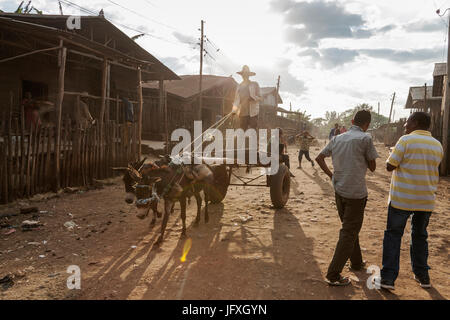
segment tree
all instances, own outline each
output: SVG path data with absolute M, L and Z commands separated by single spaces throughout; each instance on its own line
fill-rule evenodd
M 33 9 L 37 14 L 38 14 L 42 15 L 43 13 L 42 11 L 37 9 L 33 6 L 31 5 L 32 1 L 29 1 L 25 8 L 23 7 L 24 3 L 24 1 L 22 1 L 14 13 L 19 14 L 30 14 Z M 0 10 L 2 13 L 3 11 Z

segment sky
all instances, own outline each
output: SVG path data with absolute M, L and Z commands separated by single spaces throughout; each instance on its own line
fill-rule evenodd
M 103 8 L 105 17 L 130 36 L 146 33 L 136 41 L 179 75 L 199 73 L 200 50 L 198 45 L 200 36 L 200 21 L 205 20 L 205 55 L 204 74 L 232 76 L 240 83 L 241 79 L 236 73 L 246 64 L 257 74 L 252 79 L 262 86 L 276 86 L 278 76 L 281 76 L 280 91 L 284 108 L 303 111 L 315 118 L 324 116 L 327 111 L 343 112 L 361 103 L 368 103 L 376 109 L 379 102 L 382 115 L 389 116 L 392 93 L 397 92 L 394 106 L 395 118 L 406 117 L 410 112 L 404 108 L 410 86 L 432 85 L 432 74 L 435 62 L 446 62 L 447 52 L 447 18 L 438 16 L 435 10 L 450 8 L 450 0 L 257 0 L 61 0 L 64 14 L 88 15 L 72 5 L 76 4 L 96 14 Z M 33 0 L 32 5 L 46 14 L 59 14 L 58 0 Z M 0 0 L 0 9 L 6 12 L 15 10 L 20 2 L 15 0 Z

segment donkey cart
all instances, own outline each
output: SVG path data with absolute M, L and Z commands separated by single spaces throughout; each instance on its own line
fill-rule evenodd
M 255 165 L 227 164 L 218 165 L 214 170 L 215 176 L 215 183 L 214 190 L 211 201 L 215 204 L 222 202 L 226 195 L 229 186 L 256 187 L 270 187 L 270 192 L 271 202 L 275 208 L 280 209 L 284 207 L 288 201 L 290 192 L 290 174 L 289 170 L 285 164 L 280 163 L 278 173 L 271 175 L 261 172 L 269 166 L 259 164 Z M 248 169 L 249 167 L 262 169 L 257 176 L 240 175 L 239 169 Z M 265 184 L 263 182 L 265 177 Z

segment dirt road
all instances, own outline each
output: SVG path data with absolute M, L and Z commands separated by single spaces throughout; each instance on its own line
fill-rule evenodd
M 431 220 L 429 230 L 430 263 L 433 288 L 428 290 L 421 289 L 413 279 L 409 261 L 410 224 L 406 230 L 402 245 L 400 275 L 396 283 L 395 293 L 367 289 L 366 283 L 369 273 L 343 271 L 353 279 L 353 285 L 343 288 L 328 287 L 323 280 L 337 240 L 340 224 L 336 210 L 332 185 L 327 177 L 304 160 L 303 169 L 292 169 L 295 176 L 290 200 L 284 210 L 272 209 L 268 188 L 231 187 L 223 204 L 211 206 L 210 221 L 206 226 L 203 219 L 199 227 L 194 228 L 192 224 L 195 214 L 195 200 L 188 207 L 188 235 L 192 240 L 192 246 L 184 263 L 180 261 L 186 239 L 180 239 L 181 224 L 178 204 L 169 221 L 166 239 L 161 248 L 152 247 L 160 227 L 149 230 L 149 219 L 142 221 L 135 218 L 135 207 L 124 202 L 124 194 L 120 179 L 102 189 L 21 203 L 22 206 L 32 205 L 49 212 L 37 214 L 43 226 L 36 230 L 23 232 L 18 227 L 15 233 L 5 236 L 6 229 L 0 229 L 0 279 L 10 273 L 12 281 L 0 284 L 0 299 L 446 299 L 450 298 L 449 256 L 450 178 L 442 179 L 439 187 L 436 213 Z M 384 146 L 377 145 L 381 158 L 376 172 L 368 174 L 369 199 L 360 239 L 364 258 L 371 265 L 381 265 L 382 243 L 387 211 L 387 201 L 390 177 L 383 165 L 389 151 Z M 67 268 L 72 264 L 81 268 L 81 290 L 67 290 Z M 32 214 L 19 215 L 3 219 L 3 224 L 18 225 L 24 220 L 32 218 Z M 17 213 L 19 204 L 0 208 L 0 213 Z M 295 147 L 290 147 L 292 167 L 297 167 Z M 71 220 L 77 225 L 71 230 L 63 225 Z M 313 147 L 312 156 L 317 155 L 319 148 Z

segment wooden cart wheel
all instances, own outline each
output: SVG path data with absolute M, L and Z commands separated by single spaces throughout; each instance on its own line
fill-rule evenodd
M 230 181 L 230 176 L 226 165 L 220 165 L 212 167 L 214 175 L 215 181 L 214 185 L 210 189 L 210 195 L 211 203 L 216 204 L 221 203 L 225 197 L 227 193 L 228 188 Z
M 270 194 L 272 203 L 275 208 L 279 209 L 283 208 L 286 204 L 289 198 L 290 190 L 290 174 L 289 170 L 285 164 L 280 164 L 279 171 L 274 175 L 269 178 L 270 184 Z

